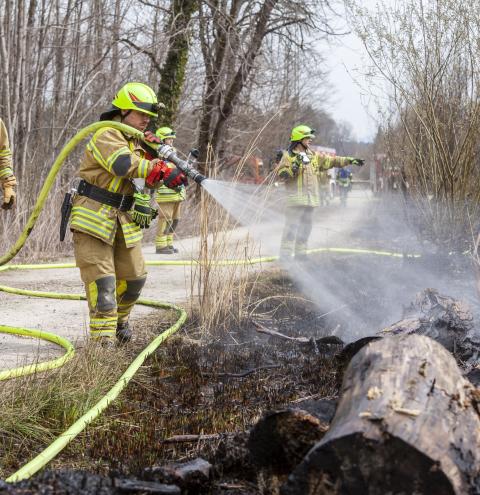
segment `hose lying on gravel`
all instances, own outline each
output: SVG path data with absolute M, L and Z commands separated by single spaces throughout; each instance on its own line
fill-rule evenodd
M 176 311 L 178 319 L 174 324 L 151 341 L 135 359 L 107 394 L 101 399 L 42 452 L 12 475 L 6 481 L 12 483 L 31 477 L 49 462 L 94 420 L 116 399 L 148 357 L 170 336 L 182 326 L 187 316 L 185 310 L 173 304 L 142 298 L 136 303 L 149 307 Z M 19 270 L 75 268 L 74 263 L 50 264 L 5 265 L 22 249 L 45 204 L 46 199 L 55 179 L 65 160 L 75 147 L 89 134 L 103 127 L 112 127 L 140 139 L 144 134 L 133 128 L 117 122 L 106 121 L 92 124 L 79 131 L 64 147 L 55 161 L 43 185 L 36 203 L 24 229 L 12 248 L 0 258 L 0 271 Z M 64 348 L 66 352 L 63 356 L 44 362 L 32 364 L 0 372 L 0 381 L 57 368 L 63 365 L 73 358 L 75 352 L 74 347 L 67 339 L 46 331 L 0 325 L 0 333 L 37 338 L 54 343 Z M 75 300 L 85 300 L 85 295 L 27 290 L 0 285 L 0 291 L 34 297 Z M 419 255 L 409 255 L 387 251 L 379 251 L 363 249 L 337 248 L 319 248 L 310 250 L 307 253 L 320 253 L 367 254 L 399 258 L 412 257 L 419 257 Z M 278 260 L 278 256 L 252 258 L 247 260 L 221 260 L 210 263 L 210 265 L 223 266 L 238 264 L 256 264 Z M 196 260 L 161 260 L 157 261 L 147 261 L 147 265 L 153 266 L 174 265 L 179 266 L 199 264 Z

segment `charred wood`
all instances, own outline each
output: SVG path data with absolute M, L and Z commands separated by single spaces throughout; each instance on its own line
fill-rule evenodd
M 474 326 L 473 316 L 467 304 L 449 297 L 440 295 L 435 289 L 426 289 L 417 295 L 415 301 L 404 310 L 403 319 L 383 329 L 374 336 L 365 337 L 349 344 L 336 355 L 341 365 L 346 366 L 354 355 L 371 341 L 391 335 L 423 335 L 429 337 L 438 342 L 454 355 L 460 365 L 470 369 L 477 363 L 480 355 L 480 336 Z
M 266 413 L 251 430 L 249 439 L 248 446 L 253 463 L 260 468 L 267 468 L 278 474 L 287 474 L 300 462 L 311 447 L 322 438 L 327 430 L 335 412 L 335 402 L 328 400 L 321 400 L 317 401 L 305 401 L 300 408 L 290 408 Z
M 323 439 L 315 445 L 293 472 L 282 489 L 282 495 L 318 495 L 328 493 L 382 495 L 388 493 L 405 493 L 446 495 L 474 494 L 480 492 L 480 444 L 479 393 L 462 375 L 452 355 L 441 345 L 429 338 L 417 335 L 398 335 L 371 342 L 355 355 L 345 373 L 340 401 L 333 421 Z

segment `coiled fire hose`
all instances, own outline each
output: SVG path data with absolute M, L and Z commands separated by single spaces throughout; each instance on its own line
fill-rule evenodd
M 116 399 L 148 357 L 170 336 L 182 326 L 187 316 L 185 310 L 173 304 L 142 298 L 136 304 L 176 311 L 178 317 L 175 323 L 151 341 L 149 345 L 140 353 L 106 395 L 38 455 L 6 480 L 11 484 L 30 477 L 40 470 L 60 452 Z M 133 128 L 114 121 L 105 121 L 92 124 L 79 131 L 64 147 L 55 161 L 43 185 L 31 214 L 24 229 L 12 248 L 0 258 L 0 271 L 42 269 L 75 268 L 75 263 L 56 264 L 40 264 L 6 265 L 23 247 L 41 212 L 53 183 L 65 160 L 75 147 L 88 135 L 103 127 L 112 127 L 140 139 L 144 138 L 143 133 Z M 63 356 L 49 361 L 33 364 L 0 372 L 0 381 L 57 368 L 63 365 L 73 358 L 75 352 L 72 343 L 62 337 L 45 331 L 0 325 L 0 333 L 37 338 L 54 343 L 64 348 L 66 352 Z M 0 291 L 34 297 L 75 300 L 86 300 L 85 295 L 27 290 L 0 285 Z M 349 254 L 369 254 L 399 258 L 412 257 L 419 257 L 419 255 L 408 255 L 387 251 L 341 248 L 320 248 L 308 250 L 309 253 L 331 252 Z M 239 264 L 255 264 L 276 261 L 279 256 L 271 256 L 240 260 L 220 260 L 210 264 L 217 266 L 223 266 Z M 195 260 L 146 261 L 148 266 L 183 266 L 201 263 Z

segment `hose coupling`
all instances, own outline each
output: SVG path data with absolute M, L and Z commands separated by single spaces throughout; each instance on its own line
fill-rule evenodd
M 207 178 L 197 170 L 191 166 L 188 162 L 181 159 L 177 156 L 174 149 L 170 146 L 166 145 L 162 145 L 157 149 L 158 156 L 165 160 L 169 161 L 175 164 L 178 169 L 179 169 L 186 175 L 197 183 L 200 184 Z

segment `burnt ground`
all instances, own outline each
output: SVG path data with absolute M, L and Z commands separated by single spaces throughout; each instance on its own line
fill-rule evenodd
M 0 493 L 62 493 L 126 493 L 113 486 L 112 478 L 123 477 L 168 482 L 156 474 L 155 466 L 202 457 L 213 464 L 213 481 L 183 493 L 255 494 L 276 492 L 266 485 L 249 461 L 245 444 L 249 429 L 265 411 L 288 406 L 299 406 L 310 398 L 331 398 L 337 395 L 342 373 L 333 356 L 341 347 L 332 344 L 316 345 L 312 342 L 301 343 L 259 333 L 257 324 L 293 337 L 321 337 L 335 333 L 347 342 L 371 334 L 401 318 L 403 309 L 411 302 L 418 291 L 431 287 L 449 295 L 467 300 L 476 314 L 478 306 L 473 289 L 472 270 L 469 258 L 459 254 L 440 253 L 427 245 L 421 245 L 393 225 L 382 247 L 400 252 L 421 251 L 422 258 L 405 260 L 391 257 L 344 255 L 313 256 L 307 261 L 268 271 L 257 277 L 252 300 L 261 301 L 254 309 L 248 308 L 241 323 L 231 322 L 206 344 L 196 329 L 195 316 L 184 331 L 161 346 L 146 366 L 107 413 L 74 442 L 51 464 L 50 468 L 74 470 L 64 474 L 46 472 L 23 484 L 21 491 L 0 489 Z M 379 219 L 373 216 L 353 234 L 362 246 L 378 247 Z M 147 333 L 158 333 L 168 322 L 159 323 L 152 318 L 143 322 Z M 171 437 L 188 434 L 218 436 L 182 441 Z M 86 470 L 92 475 L 79 474 L 79 470 Z M 148 493 L 140 490 L 128 493 Z
M 16 493 L 40 493 L 42 486 L 56 486 L 54 493 L 125 493 L 109 485 L 112 476 L 161 481 L 166 481 L 152 475 L 151 467 L 202 457 L 214 465 L 214 482 L 189 492 L 245 494 L 270 493 L 249 461 L 245 444 L 249 429 L 265 411 L 288 406 L 301 406 L 303 400 L 311 398 L 329 398 L 337 396 L 341 373 L 332 355 L 341 348 L 333 344 L 316 346 L 312 342 L 300 343 L 259 333 L 255 322 L 266 328 L 294 337 L 305 336 L 317 338 L 327 335 L 334 329 L 343 328 L 347 334 L 358 328 L 360 319 L 349 323 L 346 312 L 337 311 L 328 315 L 306 299 L 296 283 L 282 270 L 271 270 L 257 279 L 255 300 L 265 299 L 242 324 L 226 330 L 213 341 L 204 345 L 195 331 L 195 320 L 190 323 L 186 333 L 172 338 L 156 352 L 142 372 L 101 419 L 62 453 L 51 466 L 57 469 L 74 469 L 76 474 L 43 473 L 37 481 L 25 482 L 33 491 Z M 344 299 L 349 303 L 349 310 L 363 315 L 361 334 L 377 332 L 382 327 L 396 297 L 404 297 L 411 302 L 420 280 L 427 281 L 424 274 L 430 272 L 431 259 L 426 263 L 416 262 L 415 271 L 422 275 L 418 278 L 407 277 L 411 265 L 392 258 L 361 258 L 353 256 L 335 256 L 331 258 L 314 257 L 307 262 L 308 271 L 318 277 L 333 268 L 343 275 L 323 282 L 323 289 L 337 290 L 339 284 L 344 287 Z M 368 273 L 388 270 L 397 286 L 394 291 L 387 291 L 379 276 L 366 284 L 348 275 L 360 269 Z M 442 263 L 443 269 L 459 287 L 465 282 L 459 265 Z M 71 478 L 79 477 L 78 468 L 102 476 L 70 484 Z M 212 438 L 183 441 L 168 438 L 188 434 L 197 435 L 219 434 Z M 151 332 L 159 332 L 158 321 L 144 321 Z M 64 475 L 71 487 L 62 492 L 64 482 Z M 396 310 L 401 314 L 401 301 L 397 299 Z M 269 298 L 273 294 L 280 294 L 281 298 Z
M 207 493 L 258 493 L 255 470 L 249 463 L 244 446 L 248 430 L 266 410 L 301 403 L 303 399 L 336 396 L 339 376 L 331 355 L 340 347 L 332 345 L 318 346 L 311 343 L 297 343 L 258 333 L 252 321 L 255 316 L 234 328 L 228 329 L 207 345 L 203 345 L 194 330 L 195 322 L 191 322 L 188 337 L 178 336 L 172 338 L 159 348 L 139 377 L 128 386 L 118 402 L 112 405 L 104 416 L 60 455 L 51 466 L 60 469 L 82 469 L 108 478 L 94 478 L 86 484 L 84 477 L 77 474 L 46 473 L 20 485 L 36 492 L 45 486 L 56 486 L 54 493 L 115 493 L 109 483 L 109 476 L 152 478 L 149 467 L 201 457 L 214 464 L 215 483 L 208 488 Z M 264 275 L 257 285 L 261 290 L 256 299 L 267 298 L 255 310 L 263 325 L 289 335 L 324 335 L 327 331 L 326 325 L 334 325 L 326 318 L 319 319 L 318 310 L 299 293 L 290 279 L 281 271 L 274 271 Z M 217 438 L 184 442 L 166 440 L 175 435 L 219 434 Z M 162 331 L 154 319 L 145 322 L 151 333 Z M 283 294 L 281 298 L 267 299 L 272 294 Z

